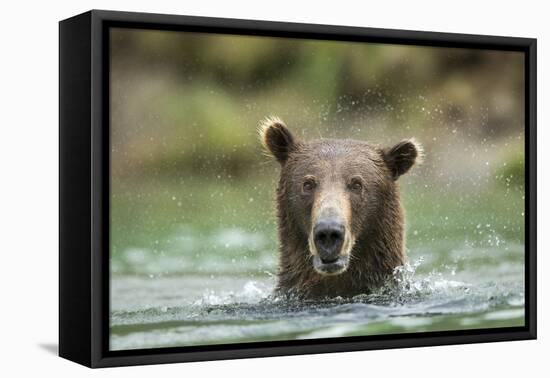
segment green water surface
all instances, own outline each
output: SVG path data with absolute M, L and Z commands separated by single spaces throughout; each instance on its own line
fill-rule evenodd
M 211 176 L 198 180 L 192 175 L 181 175 L 176 178 L 156 177 L 146 180 L 115 180 L 112 187 L 111 266 L 111 346 L 113 350 L 292 339 L 520 326 L 524 324 L 524 199 L 522 188 L 488 185 L 477 192 L 434 185 L 428 186 L 413 181 L 403 183 L 402 198 L 407 214 L 407 241 L 409 264 L 396 273 L 402 284 L 396 289 L 350 300 L 334 299 L 319 303 L 285 302 L 269 297 L 275 282 L 277 246 L 274 200 L 275 174 L 252 177 Z

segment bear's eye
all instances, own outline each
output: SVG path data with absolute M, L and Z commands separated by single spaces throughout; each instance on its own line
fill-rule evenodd
M 349 188 L 349 189 L 355 192 L 359 193 L 361 192 L 363 188 L 363 184 L 361 179 L 359 178 L 354 178 L 350 181 Z
M 302 191 L 307 194 L 312 192 L 315 189 L 316 185 L 315 180 L 312 178 L 306 178 L 302 185 Z

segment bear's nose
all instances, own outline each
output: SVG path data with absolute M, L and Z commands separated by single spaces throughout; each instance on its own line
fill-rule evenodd
M 314 235 L 314 240 L 317 251 L 320 258 L 323 263 L 331 263 L 337 261 L 344 239 L 344 234 L 345 228 L 343 224 L 336 220 L 330 219 L 325 219 L 317 222 L 314 227 L 313 231 Z

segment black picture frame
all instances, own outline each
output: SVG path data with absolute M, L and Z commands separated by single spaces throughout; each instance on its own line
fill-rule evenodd
M 457 34 L 321 25 L 199 17 L 92 10 L 59 23 L 59 146 L 59 186 L 60 221 L 59 228 L 59 356 L 90 367 L 100 367 L 319 353 L 532 339 L 536 338 L 536 66 L 536 39 L 478 35 Z M 525 149 L 526 153 L 525 202 L 525 327 L 517 327 L 323 339 L 262 342 L 238 344 L 113 351 L 108 349 L 109 267 L 109 99 L 108 29 L 115 26 L 154 29 L 337 40 L 516 51 L 525 53 Z

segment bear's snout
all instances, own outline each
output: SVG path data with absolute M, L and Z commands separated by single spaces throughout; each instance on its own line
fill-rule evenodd
M 350 237 L 343 222 L 334 218 L 322 218 L 315 223 L 310 238 L 310 249 L 312 246 L 313 262 L 313 266 L 316 271 L 323 275 L 336 275 L 342 273 L 348 268 L 349 260 L 349 253 Z
M 317 222 L 313 229 L 315 246 L 322 263 L 327 264 L 334 263 L 339 257 L 345 237 L 345 226 L 340 222 L 333 219 L 325 219 Z

